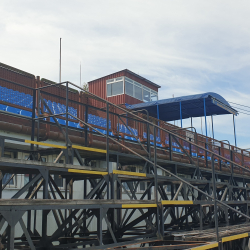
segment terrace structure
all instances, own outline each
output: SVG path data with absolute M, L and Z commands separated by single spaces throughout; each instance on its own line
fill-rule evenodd
M 194 128 L 181 128 L 166 122 L 162 115 L 168 101 L 162 101 L 155 97 L 159 86 L 127 70 L 116 73 L 89 83 L 89 92 L 70 82 L 54 83 L 0 63 L 0 167 L 1 173 L 0 198 L 0 240 L 2 249 L 69 249 L 76 248 L 107 249 L 142 247 L 148 249 L 244 249 L 248 246 L 250 228 L 249 219 L 250 152 L 245 150 L 197 133 Z M 203 113 L 197 108 L 202 116 L 220 111 L 238 114 L 220 96 L 210 93 L 193 99 L 193 104 L 201 103 Z M 179 108 L 176 112 L 184 116 L 195 109 L 190 98 L 175 100 Z M 98 83 L 104 86 L 103 96 L 97 95 Z M 174 108 L 169 106 L 169 111 L 174 116 Z M 124 96 L 119 100 L 113 101 L 119 95 Z M 134 101 L 128 102 L 129 98 Z

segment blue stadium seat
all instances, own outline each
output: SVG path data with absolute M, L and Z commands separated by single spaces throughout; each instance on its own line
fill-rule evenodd
M 61 119 L 57 119 L 58 123 L 62 125 L 66 125 L 66 121 Z
M 69 121 L 68 124 L 68 126 L 76 128 L 78 127 L 78 123 L 73 122 Z M 65 122 L 65 124 L 66 124 L 66 123 Z
M 20 114 L 21 110 L 21 109 L 16 108 L 8 106 L 7 105 L 6 111 L 9 112 L 17 114 Z
M 24 110 L 21 110 L 20 115 L 27 116 L 28 117 L 32 117 L 32 112 Z
M 2 104 L 0 104 L 0 110 L 5 111 L 6 111 L 7 106 Z

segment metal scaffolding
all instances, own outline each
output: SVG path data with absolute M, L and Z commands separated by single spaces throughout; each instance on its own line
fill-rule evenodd
M 30 140 L 0 136 L 1 157 L 6 147 L 6 141 L 30 145 L 28 161 L 0 157 L 0 167 L 3 177 L 5 173 L 13 173 L 5 185 L 0 182 L 0 228 L 3 232 L 0 237 L 1 249 L 82 249 L 88 247 L 92 249 L 112 249 L 135 245 L 153 250 L 155 245 L 162 249 L 193 249 L 204 246 L 196 249 L 245 249 L 248 243 L 250 226 L 249 222 L 249 199 L 250 169 L 237 156 L 235 150 L 230 151 L 230 160 L 214 149 L 215 145 L 206 140 L 202 146 L 197 142 L 196 133 L 193 141 L 173 131 L 167 130 L 158 123 L 153 121 L 147 116 L 141 115 L 109 102 L 84 90 L 69 81 L 61 83 L 34 88 L 23 86 L 33 91 L 33 102 Z M 65 94 L 61 99 L 65 101 L 66 112 L 54 114 L 44 96 L 53 96 L 46 90 L 52 87 L 64 86 Z M 29 181 L 9 199 L 2 199 L 2 193 L 6 186 L 16 174 L 29 174 Z M 54 120 L 53 124 L 64 138 L 64 144 L 54 144 L 47 142 L 41 134 L 41 126 L 52 126 L 50 119 Z M 69 86 L 80 89 L 87 96 L 103 103 L 105 107 L 99 108 L 87 103 L 69 100 Z M 88 122 L 88 113 L 91 108 L 99 111 L 106 117 L 106 130 L 102 131 Z M 82 146 L 71 141 L 72 130 L 68 125 L 73 120 L 79 122 L 84 140 Z M 130 142 L 126 140 L 118 128 L 115 134 L 110 128 L 109 120 L 123 124 L 129 130 L 134 140 Z M 129 121 L 146 126 L 146 140 L 141 140 L 128 125 Z M 73 194 L 74 183 L 82 180 L 84 194 L 82 199 L 74 199 Z M 84 117 L 74 116 L 69 110 L 69 102 L 84 107 Z M 100 169 L 89 166 L 89 162 L 97 159 L 107 161 L 106 169 Z M 57 229 L 52 234 L 48 233 L 48 214 L 53 214 Z M 163 133 L 169 137 L 169 144 L 161 148 L 156 138 Z M 139 165 L 143 168 L 140 173 L 127 171 L 119 166 Z M 65 190 L 61 190 L 53 178 L 54 174 L 60 175 L 65 181 Z M 41 162 L 41 156 L 53 154 L 58 154 L 53 163 Z M 15 237 L 15 228 L 19 225 L 23 233 L 21 237 Z M 138 185 L 145 185 L 143 191 L 137 195 Z M 174 151 L 173 142 L 181 149 L 181 153 Z M 65 120 L 65 126 L 59 123 L 57 117 Z M 101 142 L 90 145 L 89 141 L 94 139 Z M 116 162 L 116 170 L 111 167 L 110 162 Z M 42 189 L 43 196 L 40 200 L 37 195 Z M 37 211 L 42 211 L 41 219 L 37 217 Z M 65 164 L 58 163 L 65 156 Z M 201 149 L 205 157 L 198 156 Z M 96 230 L 91 230 L 91 225 L 95 224 Z M 184 142 L 189 145 L 189 150 L 184 146 Z M 79 166 L 73 163 L 76 158 Z M 42 227 L 41 234 L 37 228 Z M 153 140 L 149 137 L 152 132 Z M 18 83 L 7 81 L 12 84 Z

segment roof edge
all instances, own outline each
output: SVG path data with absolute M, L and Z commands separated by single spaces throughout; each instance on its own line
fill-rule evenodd
M 0 62 L 0 68 L 3 68 L 11 71 L 21 75 L 27 76 L 31 78 L 35 78 L 36 77 L 32 74 L 18 69 L 8 65 Z
M 89 81 L 88 83 L 91 83 L 97 80 L 100 80 L 101 79 L 112 75 L 115 74 L 122 72 L 127 72 L 137 77 L 137 78 L 141 78 L 140 79 L 145 81 L 150 84 L 158 88 L 161 88 L 161 86 L 141 76 L 127 69 L 123 69 L 123 70 L 118 71 L 102 77 Z

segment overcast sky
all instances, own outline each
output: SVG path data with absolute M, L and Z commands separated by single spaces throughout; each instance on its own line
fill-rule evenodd
M 69 1 L 25 0 L 20 1 L 0 0 L 0 62 L 4 63 L 42 77 L 55 81 L 59 79 L 59 38 L 62 37 L 62 80 L 68 80 L 79 84 L 79 65 L 82 64 L 82 81 L 87 82 L 94 79 L 126 68 L 145 77 L 162 86 L 159 92 L 160 99 L 192 94 L 208 92 L 216 92 L 229 101 L 250 106 L 249 99 L 250 87 L 249 83 L 250 45 L 250 1 L 221 1 L 151 0 L 111 0 L 95 1 L 73 0 Z M 234 145 L 232 118 L 231 114 L 214 118 L 215 137 L 219 139 L 228 139 Z M 237 145 L 244 148 L 250 148 L 250 139 L 249 128 L 250 116 L 242 114 L 236 117 Z M 195 123 L 197 129 L 201 131 L 200 118 L 196 118 Z M 190 126 L 190 120 L 186 120 L 183 125 Z M 209 133 L 211 133 L 211 124 L 209 124 Z

